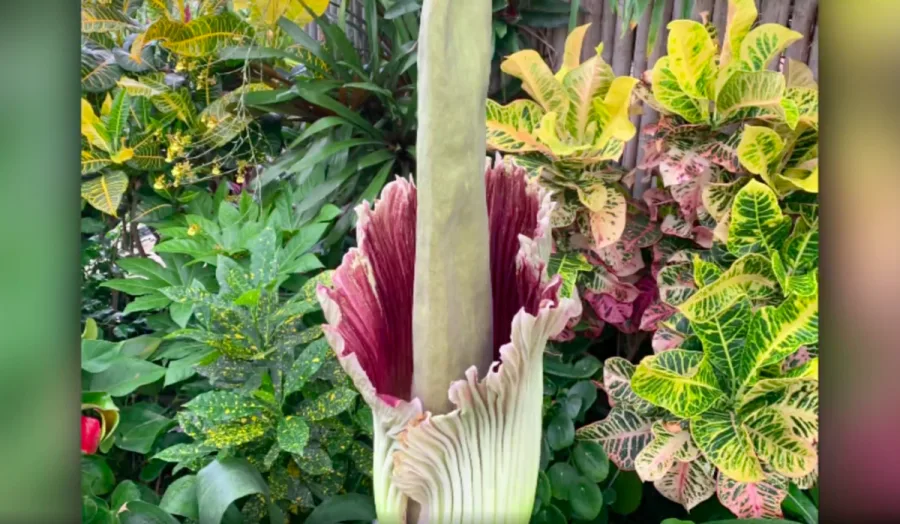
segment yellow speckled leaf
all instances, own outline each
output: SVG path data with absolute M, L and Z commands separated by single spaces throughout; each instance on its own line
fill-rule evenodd
M 570 106 L 566 118 L 566 126 L 569 132 L 579 140 L 584 140 L 591 113 L 592 103 L 595 98 L 606 96 L 614 79 L 614 75 L 610 66 L 604 62 L 598 50 L 598 54 L 569 71 L 562 80 L 563 86 L 570 101 Z
M 740 53 L 741 44 L 758 16 L 755 0 L 729 0 L 726 23 L 726 27 L 720 59 L 719 67 L 724 68 Z
M 585 35 L 591 24 L 585 24 L 574 29 L 566 38 L 562 63 L 555 76 L 557 80 L 562 81 L 568 73 L 578 67 L 581 62 L 581 52 Z
M 654 438 L 638 455 L 635 461 L 635 469 L 643 482 L 656 481 L 663 478 L 676 462 L 689 462 L 697 458 L 700 450 L 693 444 L 689 430 L 678 428 L 677 432 L 671 432 L 663 425 L 662 421 L 655 421 L 652 427 Z
M 702 321 L 714 317 L 744 298 L 754 301 L 764 300 L 777 294 L 777 281 L 767 258 L 758 254 L 749 254 L 734 262 L 715 282 L 700 289 L 678 306 L 679 311 L 692 321 Z
M 760 108 L 767 111 L 780 111 L 782 98 L 785 89 L 784 78 L 782 74 L 772 71 L 762 71 L 752 72 L 738 71 L 729 77 L 718 94 L 716 100 L 717 119 L 723 122 L 740 110 L 746 108 Z

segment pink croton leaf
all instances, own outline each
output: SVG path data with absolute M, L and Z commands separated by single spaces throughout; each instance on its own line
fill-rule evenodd
M 748 519 L 783 518 L 781 506 L 788 493 L 788 482 L 786 478 L 776 474 L 769 474 L 763 481 L 752 483 L 736 481 L 719 472 L 716 491 L 720 502 L 739 518 Z

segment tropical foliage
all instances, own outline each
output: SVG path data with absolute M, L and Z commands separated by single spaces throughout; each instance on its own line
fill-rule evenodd
M 777 59 L 801 35 L 777 24 L 758 24 L 753 0 L 730 0 L 721 46 L 713 24 L 686 20 L 695 4 L 686 0 L 668 27 L 667 53 L 642 79 L 614 75 L 599 46 L 581 60 L 589 26 L 576 23 L 583 1 L 544 0 L 446 3 L 416 0 L 83 0 L 81 56 L 82 286 L 82 522 L 349 522 L 466 522 L 471 508 L 487 520 L 545 523 L 584 522 L 731 523 L 738 519 L 792 518 L 812 524 L 818 516 L 818 86 L 804 63 Z M 651 40 L 660 32 L 665 1 L 611 1 L 626 34 L 649 14 Z M 538 50 L 545 30 L 569 25 L 555 72 Z M 644 163 L 630 173 L 619 163 L 627 144 L 645 138 Z M 638 132 L 633 119 L 648 107 L 660 112 L 659 123 Z M 495 157 L 484 163 L 482 142 Z M 447 29 L 465 25 L 465 37 Z

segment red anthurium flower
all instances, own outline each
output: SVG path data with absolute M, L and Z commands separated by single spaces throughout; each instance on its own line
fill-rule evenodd
M 95 418 L 81 415 L 81 452 L 88 454 L 93 454 L 97 452 L 101 438 L 101 421 Z

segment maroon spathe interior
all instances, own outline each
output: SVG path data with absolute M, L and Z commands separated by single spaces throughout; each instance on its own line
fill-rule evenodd
M 341 320 L 337 330 L 345 344 L 345 353 L 354 352 L 379 396 L 390 402 L 390 397 L 410 401 L 413 366 L 412 335 L 416 212 L 417 206 L 416 189 L 407 180 L 398 180 L 386 186 L 373 211 L 360 221 L 360 246 L 345 256 L 333 279 L 334 289 L 327 292 L 340 308 Z M 535 237 L 540 203 L 536 190 L 529 189 L 524 171 L 500 166 L 486 171 L 486 195 L 489 217 L 494 341 L 494 360 L 499 359 L 499 347 L 509 342 L 513 317 L 522 308 L 532 315 L 537 314 L 542 299 L 555 299 L 558 284 L 543 288 L 537 271 L 517 267 L 516 259 L 520 247 L 519 234 Z M 374 289 L 369 280 L 370 275 L 374 280 Z

